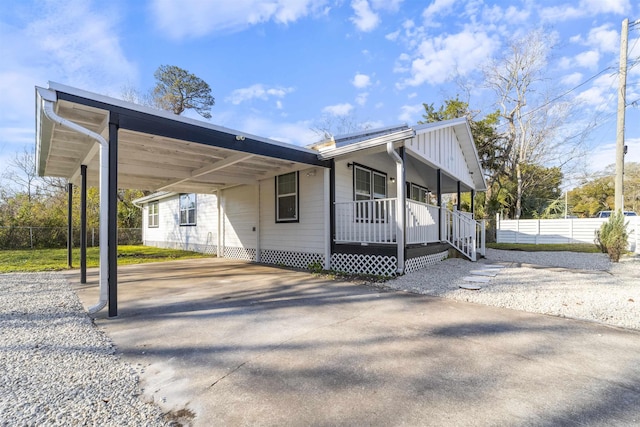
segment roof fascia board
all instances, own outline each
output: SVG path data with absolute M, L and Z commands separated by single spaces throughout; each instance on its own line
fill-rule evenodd
M 154 110 L 149 108 L 57 84 L 51 82 L 49 87 L 55 90 L 58 99 L 104 110 L 118 114 L 120 119 L 120 128 L 171 138 L 238 151 L 323 167 L 330 167 L 329 163 L 318 158 L 317 152 L 313 150 L 264 138 L 217 126 L 204 122 L 171 114 L 163 111 Z
M 156 192 L 147 196 L 142 197 L 131 201 L 135 204 L 141 204 L 156 201 L 177 195 L 180 193 L 174 192 L 167 192 L 164 191 L 160 192 Z
M 411 129 L 406 129 L 401 131 L 376 137 L 371 139 L 324 151 L 319 154 L 319 158 L 326 160 L 338 157 L 357 151 L 365 150 L 371 148 L 383 145 L 388 142 L 403 141 L 412 138 L 416 133 Z

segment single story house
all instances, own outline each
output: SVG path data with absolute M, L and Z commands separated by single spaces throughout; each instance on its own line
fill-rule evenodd
M 144 244 L 212 252 L 220 256 L 305 268 L 321 268 L 380 275 L 397 275 L 416 270 L 446 257 L 451 247 L 473 260 L 483 248 L 482 228 L 469 213 L 459 212 L 460 193 L 487 190 L 468 122 L 463 118 L 416 126 L 399 125 L 332 138 L 307 147 L 288 144 L 51 82 L 48 88 L 36 87 L 36 162 L 39 175 L 62 177 L 83 188 L 99 184 L 101 199 L 101 286 L 104 281 L 106 289 L 98 305 L 116 306 L 116 192 L 118 188 L 136 188 L 155 192 L 137 201 L 144 210 Z M 444 194 L 457 194 L 458 207 L 449 211 L 441 200 Z

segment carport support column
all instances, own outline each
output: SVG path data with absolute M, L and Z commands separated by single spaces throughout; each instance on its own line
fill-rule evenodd
M 86 260 L 87 238 L 87 165 L 81 165 L 81 178 L 80 213 L 80 220 L 81 224 L 80 237 L 80 284 L 86 284 Z
M 437 179 L 437 205 L 439 208 L 439 220 L 438 237 L 441 242 L 442 240 L 442 234 L 444 224 L 443 223 L 444 213 L 442 207 L 442 198 L 441 173 L 441 169 L 437 169 L 436 177 Z
M 256 236 L 256 251 L 255 262 L 261 262 L 261 250 L 260 227 L 260 222 L 261 210 L 260 199 L 261 185 L 259 180 L 256 185 L 256 193 L 257 191 L 256 198 L 256 224 L 255 228 Z
M 73 184 L 68 182 L 67 186 L 68 200 L 68 218 L 67 241 L 67 263 L 69 268 L 72 268 L 72 259 L 73 237 L 73 225 L 72 221 L 73 217 L 72 213 L 73 203 Z
M 457 181 L 457 202 L 456 206 L 458 212 L 459 211 L 461 210 L 461 182 L 459 181 Z
M 117 308 L 117 187 L 118 165 L 118 142 L 119 114 L 111 112 L 109 122 L 109 145 L 108 149 L 109 153 L 108 158 L 109 175 L 108 188 L 108 233 L 107 237 L 108 257 L 108 317 L 115 317 L 118 315 Z
M 333 205 L 331 197 L 331 173 L 332 169 L 326 168 L 323 171 L 323 186 L 324 226 L 324 267 L 323 265 L 324 270 L 331 270 L 332 236 L 333 236 L 332 229 L 332 217 Z

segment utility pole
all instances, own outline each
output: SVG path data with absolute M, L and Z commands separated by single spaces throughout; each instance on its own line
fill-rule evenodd
M 618 93 L 617 127 L 616 144 L 616 150 L 615 201 L 615 210 L 624 211 L 623 177 L 624 175 L 624 147 L 626 92 L 627 59 L 628 41 L 628 35 L 629 19 L 624 19 L 622 23 L 621 39 L 620 62 L 619 88 Z

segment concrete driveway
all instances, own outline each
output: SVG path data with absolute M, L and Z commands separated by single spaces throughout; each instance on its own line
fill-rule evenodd
M 589 323 L 397 292 L 384 292 L 362 285 L 319 278 L 307 273 L 216 258 L 119 267 L 119 317 L 115 319 L 97 318 L 96 322 L 112 338 L 124 358 L 140 371 L 145 394 L 165 408 L 181 413 L 195 425 L 555 425 L 636 425 L 640 423 L 640 333 Z M 86 307 L 97 301 L 97 272 L 90 271 L 88 285 L 78 285 L 78 272 L 68 275 Z

